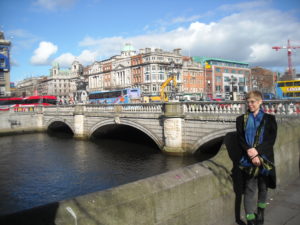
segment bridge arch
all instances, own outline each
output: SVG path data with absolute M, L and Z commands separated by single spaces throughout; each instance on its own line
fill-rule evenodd
M 142 132 L 152 139 L 158 147 L 162 150 L 164 145 L 163 144 L 162 140 L 161 140 L 152 132 L 144 126 L 136 122 L 131 121 L 129 120 L 125 120 L 123 119 L 117 123 L 116 124 L 115 120 L 108 119 L 95 124 L 89 131 L 88 136 L 91 137 L 94 132 L 98 129 L 104 126 L 109 125 L 126 125 L 134 128 Z
M 230 128 L 217 130 L 202 137 L 193 145 L 191 149 L 191 153 L 193 154 L 204 144 L 215 139 L 222 137 L 224 137 L 227 133 L 232 132 L 236 130 L 235 126 L 234 128 Z
M 75 131 L 73 125 L 66 120 L 64 119 L 54 118 L 50 120 L 46 123 L 46 129 L 48 130 L 51 126 L 52 125 L 57 122 L 63 123 L 64 124 L 70 128 L 70 129 L 73 133 L 74 135 L 75 133 Z

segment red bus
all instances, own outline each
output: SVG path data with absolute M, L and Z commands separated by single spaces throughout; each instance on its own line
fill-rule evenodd
M 29 96 L 27 97 L 16 97 L 0 98 L 0 111 L 8 111 L 11 107 L 15 108 L 25 106 L 31 106 L 44 105 L 42 106 L 56 105 L 57 101 L 57 100 L 56 96 Z
M 27 96 L 29 97 L 24 97 L 20 106 L 29 106 L 44 105 L 42 106 L 56 105 L 57 101 L 57 100 L 56 96 Z
M 0 111 L 7 111 L 11 108 L 9 107 L 18 107 L 22 102 L 23 98 L 19 97 L 10 97 L 6 98 L 0 98 Z

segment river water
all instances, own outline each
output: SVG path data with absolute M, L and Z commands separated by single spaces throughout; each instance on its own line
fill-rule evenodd
M 136 143 L 124 140 L 119 140 L 103 138 L 98 140 L 88 141 L 73 140 L 72 135 L 59 135 L 53 136 L 46 133 L 35 133 L 0 137 L 0 215 L 8 214 L 41 205 L 109 188 L 144 178 L 195 163 L 197 160 L 193 157 L 173 157 L 162 154 L 155 146 L 141 143 Z

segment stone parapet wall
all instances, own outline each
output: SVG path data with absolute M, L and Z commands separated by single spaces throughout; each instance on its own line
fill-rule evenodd
M 42 131 L 44 130 L 42 126 L 42 119 L 41 114 L 36 114 L 32 112 L 23 113 L 17 113 L 1 112 L 0 117 L 0 135 L 6 135 L 19 133 L 30 132 Z

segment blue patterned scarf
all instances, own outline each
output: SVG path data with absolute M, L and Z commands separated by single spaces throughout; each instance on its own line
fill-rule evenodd
M 254 113 L 248 112 L 244 115 L 244 122 L 245 138 L 248 145 L 252 147 L 255 147 L 263 141 L 264 125 L 264 120 L 263 122 L 264 113 L 261 109 L 255 118 L 253 114 Z M 271 170 L 273 169 L 274 165 L 268 160 L 266 156 L 262 155 L 259 155 L 260 160 L 262 164 L 259 168 L 253 165 L 251 161 L 247 156 L 243 156 L 240 161 L 240 168 L 245 171 L 248 175 L 252 177 L 256 177 L 259 173 L 265 176 L 268 176 Z
M 260 131 L 259 132 L 259 140 L 255 140 L 256 134 L 260 125 L 263 120 L 264 113 L 263 110 L 260 109 L 258 113 L 254 118 L 254 116 L 252 112 L 248 112 L 248 117 L 247 122 L 245 128 L 245 139 L 248 145 L 252 147 L 255 147 L 255 142 L 260 143 L 262 143 L 263 140 L 264 126 L 262 126 Z

